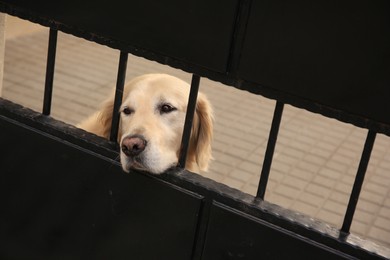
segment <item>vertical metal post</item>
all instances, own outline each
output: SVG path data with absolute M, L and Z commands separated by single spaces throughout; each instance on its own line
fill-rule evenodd
M 116 86 L 114 104 L 112 118 L 111 130 L 110 135 L 110 141 L 114 141 L 113 142 L 117 141 L 118 132 L 120 115 L 118 111 L 120 106 L 122 102 L 124 86 L 126 77 L 127 62 L 128 58 L 128 53 L 121 51 L 120 54 L 118 69 L 117 79 Z
M 198 93 L 200 80 L 200 76 L 193 74 L 192 79 L 190 92 L 188 102 L 186 116 L 185 121 L 182 138 L 179 159 L 178 166 L 182 168 L 185 168 L 186 160 L 189 144 L 190 137 L 193 121 L 195 111 L 196 107 Z
M 345 233 L 349 233 L 351 225 L 356 208 L 361 190 L 368 165 L 373 147 L 375 142 L 376 134 L 374 131 L 369 130 L 365 143 L 361 158 L 355 179 L 353 187 L 346 212 L 341 230 L 341 231 Z
M 43 109 L 42 114 L 46 115 L 50 115 L 51 109 L 52 94 L 53 90 L 53 85 L 55 66 L 56 49 L 57 43 L 57 39 L 58 31 L 56 30 L 51 28 L 50 31 L 49 35 L 48 52 L 46 70 L 45 88 L 44 93 Z
M 268 181 L 270 171 L 277 139 L 280 125 L 284 106 L 284 103 L 277 101 L 274 112 L 273 119 L 269 136 L 265 155 L 261 174 L 258 188 L 256 198 L 264 199 L 266 188 Z

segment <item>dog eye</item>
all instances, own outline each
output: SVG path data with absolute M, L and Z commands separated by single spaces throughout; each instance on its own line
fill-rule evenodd
M 124 107 L 122 111 L 125 115 L 129 115 L 133 113 L 134 111 L 128 107 Z
M 160 111 L 161 114 L 165 113 L 169 113 L 175 110 L 177 110 L 176 108 L 169 104 L 163 104 L 162 106 L 161 104 Z

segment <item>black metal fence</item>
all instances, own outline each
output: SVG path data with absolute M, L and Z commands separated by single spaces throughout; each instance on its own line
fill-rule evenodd
M 261 4 L 250 1 L 230 1 L 225 7 L 217 4 L 194 3 L 191 10 L 195 12 L 209 6 L 211 14 L 217 7 L 222 9 L 220 19 L 228 17 L 231 26 L 223 31 L 229 40 L 226 55 L 218 53 L 212 57 L 226 57 L 220 64 L 207 57 L 211 50 L 196 58 L 184 56 L 192 47 L 180 49 L 178 53 L 170 54 L 171 49 L 161 42 L 161 46 L 143 46 L 127 36 L 116 38 L 121 30 L 112 32 L 95 27 L 102 24 L 97 20 L 79 22 L 73 15 L 86 13 L 86 5 L 63 1 L 54 5 L 47 1 L 38 1 L 46 7 L 26 1 L 0 1 L 0 10 L 50 27 L 45 90 L 42 115 L 22 108 L 5 100 L 0 101 L 0 126 L 2 130 L 1 145 L 21 157 L 29 157 L 30 165 L 17 165 L 15 157 L 2 159 L 1 170 L 3 207 L 0 220 L 1 239 L 7 242 L 0 247 L 0 255 L 6 258 L 40 257 L 47 258 L 66 257 L 74 259 L 83 257 L 100 258 L 100 254 L 112 258 L 135 257 L 146 259 L 221 259 L 290 258 L 294 257 L 323 259 L 336 258 L 384 259 L 390 257 L 387 249 L 359 239 L 349 232 L 377 132 L 388 134 L 390 130 L 388 116 L 378 113 L 377 105 L 384 106 L 388 98 L 382 89 L 389 81 L 389 63 L 377 61 L 378 69 L 369 76 L 373 87 L 383 94 L 373 96 L 377 103 L 363 109 L 354 107 L 355 100 L 351 100 L 352 111 L 345 108 L 345 103 L 331 100 L 334 90 L 340 87 L 338 83 L 323 91 L 320 74 L 308 76 L 308 80 L 292 84 L 293 92 L 271 72 L 269 76 L 254 74 L 248 64 L 254 66 L 259 62 L 247 57 L 251 50 L 256 58 L 264 58 L 266 54 L 258 52 L 264 44 L 252 47 L 264 35 L 275 40 L 271 32 L 278 29 L 278 23 L 264 29 L 271 16 L 258 9 L 262 7 L 288 20 L 290 14 L 281 15 L 274 4 L 266 2 Z M 367 128 L 368 133 L 341 230 L 335 229 L 301 214 L 270 204 L 264 199 L 285 102 Z M 277 99 L 256 198 L 184 171 L 186 154 L 201 76 L 206 76 L 230 85 Z M 120 105 L 125 78 L 128 51 L 193 73 L 178 168 L 158 177 L 141 174 L 123 175 L 115 159 L 117 152 L 113 143 L 117 139 L 119 119 L 118 110 Z M 110 142 L 105 143 L 76 129 L 51 119 L 50 114 L 58 29 L 63 31 L 120 49 L 120 55 Z M 341 22 L 343 15 L 355 20 L 355 13 L 366 14 L 367 9 L 379 16 L 373 38 L 389 42 L 390 25 L 387 18 L 389 3 L 381 0 L 374 4 L 354 1 L 354 12 L 350 13 L 341 6 L 335 21 Z M 43 163 L 44 168 L 32 161 L 51 156 L 47 150 L 39 150 L 35 156 L 19 150 L 20 145 L 31 148 L 41 144 L 45 149 L 64 150 L 50 163 Z M 207 45 L 218 45 L 225 35 L 210 41 L 207 29 L 191 21 L 181 26 L 190 26 Z M 349 91 L 356 91 L 357 95 L 367 88 L 366 80 L 354 90 L 343 76 L 332 76 Z M 102 2 L 97 1 L 95 13 L 114 17 L 117 10 L 105 9 Z M 19 196 L 6 196 L 19 181 L 24 185 Z M 327 13 L 313 7 L 319 5 L 301 2 L 297 6 L 315 9 L 320 17 Z M 260 36 L 251 35 L 258 18 L 254 14 L 261 15 Z M 319 88 L 304 95 L 305 84 L 318 83 Z M 23 204 L 16 212 L 29 215 L 15 218 L 11 205 L 19 203 Z M 327 58 L 319 58 L 318 62 L 326 72 L 330 72 Z M 381 42 L 376 54 L 389 53 L 389 46 Z M 291 69 L 290 65 L 271 63 L 280 72 Z M 292 44 L 297 44 L 288 34 L 293 32 L 282 34 L 281 41 L 289 39 Z M 373 54 L 368 40 L 363 45 L 369 53 L 364 59 Z M 48 213 L 48 223 L 35 220 Z M 114 20 L 109 25 L 113 28 L 124 20 Z M 26 180 L 37 186 L 37 190 L 28 188 Z M 371 76 L 379 73 L 381 81 L 377 83 Z M 148 4 L 135 1 L 133 5 L 139 8 Z M 330 31 L 325 26 L 313 35 Z M 293 72 L 300 76 L 306 71 L 302 68 Z M 49 176 L 53 170 L 61 182 Z M 335 60 L 344 58 L 338 53 L 332 56 Z M 34 170 L 40 172 L 34 178 L 25 176 L 33 174 Z M 334 7 L 323 3 L 327 12 Z M 143 29 L 144 22 L 140 22 L 137 32 Z M 355 35 L 341 36 L 347 41 Z M 36 238 L 36 247 L 29 245 Z M 64 169 L 58 169 L 65 163 L 69 165 Z M 79 165 L 81 157 L 87 162 Z M 380 58 L 389 61 L 389 55 Z M 24 137 L 29 137 L 27 141 L 19 141 Z M 169 33 L 179 32 L 180 27 Z M 296 17 L 298 25 L 303 21 Z M 336 29 L 333 38 L 340 33 Z M 206 33 L 201 37 L 196 32 Z M 28 202 L 34 204 L 30 210 Z M 380 109 L 385 112 L 389 106 Z M 358 68 L 351 73 L 359 73 Z M 51 202 L 47 196 L 55 198 Z M 270 54 L 275 50 L 268 48 Z

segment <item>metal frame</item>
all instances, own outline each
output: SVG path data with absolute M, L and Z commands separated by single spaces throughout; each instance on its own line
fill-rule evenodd
M 178 166 L 184 169 L 185 168 L 188 149 L 189 147 L 190 138 L 194 115 L 196 109 L 196 105 L 199 88 L 200 78 L 200 76 L 194 74 L 192 77 L 190 92 L 188 101 L 187 110 L 184 127 L 183 130 L 181 146 L 179 158 Z
M 115 94 L 114 105 L 112 113 L 112 122 L 110 134 L 110 141 L 115 142 L 117 141 L 118 129 L 120 116 L 118 111 L 120 106 L 122 102 L 124 86 L 125 85 L 126 71 L 127 66 L 128 54 L 124 52 L 120 52 L 120 55 L 118 69 L 117 81 L 116 85 Z
M 352 224 L 353 218 L 359 198 L 360 193 L 363 183 L 365 175 L 369 162 L 371 154 L 374 144 L 376 136 L 376 133 L 372 131 L 368 131 L 368 132 L 364 147 L 355 179 L 345 215 L 343 223 L 341 230 L 342 232 L 349 233 L 351 224 Z
M 266 152 L 264 159 L 263 166 L 258 187 L 257 195 L 256 197 L 264 200 L 266 189 L 271 168 L 272 161 L 275 148 L 277 140 L 278 134 L 283 112 L 284 104 L 278 101 L 276 104 L 272 124 L 271 129 L 269 135 L 267 147 Z
M 58 32 L 54 29 L 50 29 L 49 37 L 47 61 L 46 72 L 45 89 L 44 96 L 43 109 L 42 113 L 45 115 L 50 115 L 51 109 L 52 94 L 53 90 L 53 86 L 55 67 L 56 48 L 57 46 L 57 38 Z
M 340 230 L 339 239 L 345 239 L 346 234 L 348 234 L 359 197 L 360 191 L 363 184 L 365 172 L 366 172 L 376 135 L 375 131 L 369 131 L 367 137 L 353 188 L 350 197 L 342 228 Z M 259 184 L 256 199 L 264 202 L 264 198 L 269 177 L 273 158 L 274 151 L 276 146 L 279 129 L 283 115 L 284 103 L 277 101 L 276 103 L 265 156 Z M 180 168 L 184 169 L 191 130 L 194 114 L 196 107 L 197 96 L 201 78 L 199 75 L 194 74 L 192 78 L 191 86 L 185 122 L 182 139 L 181 151 L 178 164 Z M 118 68 L 118 73 L 115 96 L 115 103 L 113 111 L 113 117 L 110 141 L 117 142 L 117 137 L 119 120 L 119 116 L 117 112 L 121 103 L 125 78 L 128 54 L 124 52 L 120 52 L 120 56 Z M 50 74 L 45 85 L 45 97 L 50 97 L 48 93 L 52 93 L 54 68 L 56 37 L 57 31 L 51 30 L 49 41 L 49 49 L 47 63 L 48 73 Z M 44 103 L 45 111 L 50 111 L 51 102 L 45 101 Z M 47 116 L 46 112 L 41 113 Z
M 210 233 L 210 224 L 216 216 L 229 212 L 243 216 L 250 215 L 247 219 L 262 223 L 265 227 L 274 229 L 292 236 L 298 235 L 295 239 L 302 239 L 310 245 L 314 244 L 326 252 L 330 252 L 342 258 L 369 257 L 380 259 L 390 257 L 387 251 L 379 247 L 368 246 L 349 233 L 361 189 L 374 144 L 377 131 L 388 133 L 387 127 L 381 129 L 376 126 L 372 127 L 368 132 L 355 180 L 341 230 L 330 228 L 307 217 L 268 203 L 264 199 L 280 125 L 282 117 L 285 100 L 289 100 L 289 95 L 283 96 L 276 103 L 265 156 L 256 198 L 244 194 L 184 171 L 192 123 L 195 110 L 201 75 L 216 75 L 212 72 L 178 63 L 171 59 L 169 64 L 200 74 L 193 74 L 182 140 L 181 150 L 178 165 L 179 169 L 160 177 L 151 177 L 156 180 L 170 183 L 184 189 L 201 194 L 202 209 L 199 214 L 204 220 L 197 223 L 197 230 L 194 246 L 191 253 L 192 258 L 207 258 L 208 254 L 212 255 L 210 247 L 206 246 L 206 233 Z M 50 29 L 44 98 L 42 116 L 50 115 L 54 76 L 57 39 L 57 28 Z M 118 111 L 122 98 L 126 75 L 128 53 L 122 49 L 119 61 L 110 141 L 116 142 L 118 133 L 119 117 Z M 79 135 L 78 129 L 65 133 L 58 129 L 56 131 L 52 118 L 40 119 L 31 116 L 21 120 L 25 124 L 35 126 L 42 132 L 46 128 L 50 130 L 50 134 L 58 135 L 58 132 L 62 132 L 61 136 L 66 139 Z M 9 103 L 2 101 L 0 107 L 3 117 L 19 113 L 20 109 Z M 97 144 L 99 140 L 94 138 L 92 149 L 105 150 L 105 154 L 116 155 L 111 146 Z M 249 15 L 251 2 L 243 1 L 241 5 L 241 14 Z M 228 77 L 215 76 L 222 82 L 232 83 L 232 79 Z M 78 145 L 87 146 L 80 138 L 76 137 Z M 17 9 L 1 8 L 13 14 Z M 235 29 L 244 27 L 242 19 Z M 232 62 L 228 67 L 237 67 L 237 63 Z M 236 86 L 240 88 L 245 84 L 239 81 Z M 44 21 L 43 24 L 50 24 L 50 21 Z M 238 56 L 236 51 L 231 56 Z M 29 115 L 33 112 L 23 112 Z M 154 60 L 161 60 L 160 56 Z M 326 107 L 325 111 L 332 111 Z M 41 18 L 35 18 L 42 22 Z M 233 45 L 233 49 L 239 48 Z

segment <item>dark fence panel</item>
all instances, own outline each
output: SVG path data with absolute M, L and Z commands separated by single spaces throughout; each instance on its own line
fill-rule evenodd
M 0 158 L 1 171 L 0 178 L 0 259 L 36 258 L 47 259 L 97 259 L 101 258 L 120 259 L 131 257 L 138 259 L 223 259 L 230 255 L 233 259 L 245 254 L 249 260 L 262 256 L 279 257 L 286 255 L 326 257 L 345 257 L 365 259 L 384 259 L 389 256 L 386 249 L 360 239 L 351 234 L 341 233 L 336 229 L 303 215 L 266 202 L 197 175 L 177 168 L 159 176 L 138 173 L 124 174 L 115 158 L 116 151 L 101 143 L 102 139 L 70 126 L 0 98 L 0 147 L 3 154 Z
M 238 0 L 224 0 L 222 9 L 219 1 L 197 0 L 186 1 L 174 0 L 157 1 L 153 0 L 143 0 L 123 1 L 115 0 L 108 2 L 103 0 L 91 1 L 64 0 L 56 1 L 38 0 L 34 1 L 24 0 L 1 1 L 9 2 L 16 13 L 20 11 L 26 15 L 35 14 L 28 19 L 36 19 L 54 27 L 58 26 L 61 30 L 65 30 L 91 38 L 104 36 L 106 44 L 120 45 L 124 48 L 138 48 L 174 58 L 179 60 L 220 72 L 224 72 L 227 66 L 238 5 Z
M 0 116 L 0 145 L 2 153 L 0 160 L 1 169 L 0 180 L 0 259 L 122 259 L 126 258 L 143 259 L 190 259 L 196 234 L 197 222 L 202 199 L 201 197 L 165 182 L 143 174 L 123 174 L 119 164 L 104 156 L 98 156 L 92 152 L 3 116 Z
M 390 123 L 390 102 L 390 2 L 385 0 L 373 0 L 342 1 L 332 0 L 308 1 L 302 0 L 294 1 L 266 0 L 264 1 L 253 1 L 238 73 L 245 80 L 276 91 L 281 96 L 288 95 L 288 102 L 327 114 L 345 121 L 352 121 L 356 124 L 366 127 L 373 127 L 370 120 L 380 123 L 374 127 L 379 130 Z M 350 114 L 350 118 L 346 118 L 345 114 Z M 299 100 L 306 100 L 306 104 Z
M 331 259 L 349 259 L 351 257 L 304 238 L 297 238 L 292 232 L 287 232 L 279 227 L 252 217 L 249 215 L 219 203 L 214 203 L 211 210 L 208 232 L 203 259 L 215 260 L 220 259 L 255 259 L 260 256 L 264 259 L 322 259 L 326 260 Z
M 271 258 L 304 257 L 317 259 L 370 258 L 381 259 L 389 256 L 388 250 L 357 238 L 348 233 L 377 131 L 390 135 L 389 106 L 388 102 L 390 78 L 390 22 L 388 1 L 298 1 L 293 3 L 274 1 L 229 0 L 222 5 L 215 1 L 132 1 L 124 3 L 120 1 L 48 1 L 0 0 L 1 10 L 51 27 L 43 114 L 35 113 L 0 98 L 0 146 L 2 150 L 0 184 L 0 258 L 99 258 L 186 259 Z M 97 138 L 50 118 L 51 95 L 53 85 L 57 29 L 122 50 L 116 92 L 121 93 L 124 80 L 128 52 L 180 68 L 194 73 L 188 110 L 193 111 L 201 75 L 279 100 L 276 107 L 257 197 L 250 196 L 177 168 L 157 177 L 139 173 L 123 174 L 117 161 L 117 144 Z M 284 102 L 370 129 L 342 229 L 333 228 L 298 213 L 270 204 L 263 200 L 283 110 Z M 183 165 L 191 122 L 191 113 L 187 113 L 180 163 Z M 116 139 L 117 120 L 113 120 L 112 142 Z M 119 93 L 116 97 L 118 106 L 122 97 Z

